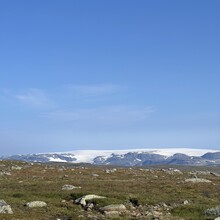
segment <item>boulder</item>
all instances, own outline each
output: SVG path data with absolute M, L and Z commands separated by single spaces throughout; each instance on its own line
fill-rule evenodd
M 120 212 L 118 211 L 104 211 L 104 214 L 109 217 L 116 217 L 120 215 Z
M 4 200 L 0 200 L 0 213 L 3 214 L 13 214 L 13 212 L 10 205 L 7 204 Z
M 78 187 L 71 185 L 65 184 L 67 185 L 63 185 L 62 187 L 62 190 L 72 190 L 77 188 L 81 188 L 82 187 Z
M 103 199 L 107 197 L 95 195 L 93 194 L 88 194 L 90 195 L 86 195 L 75 200 L 76 205 L 77 204 L 81 204 L 82 206 L 86 206 L 87 201 L 94 199 Z
M 126 209 L 125 205 L 121 204 L 115 204 L 113 205 L 108 205 L 106 206 L 101 208 L 101 210 L 105 212 L 105 211 L 109 212 L 110 211 L 116 211 L 121 212 L 126 210 Z
M 93 209 L 94 208 L 94 204 L 92 203 L 87 203 L 85 207 L 86 210 L 88 211 Z
M 220 177 L 220 174 L 219 173 L 211 172 L 210 173 L 210 174 L 216 177 Z
M 220 217 L 220 206 L 215 206 L 217 207 L 210 208 L 205 211 L 205 215 L 213 216 Z
M 42 201 L 31 201 L 33 202 L 29 202 L 24 205 L 30 208 L 40 207 L 44 207 L 48 205 L 44 202 Z

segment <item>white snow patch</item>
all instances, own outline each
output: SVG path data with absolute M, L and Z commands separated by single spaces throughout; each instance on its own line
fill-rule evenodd
M 61 160 L 63 159 L 50 157 L 49 158 L 48 157 L 49 161 L 54 162 L 68 162 L 65 160 Z
M 46 153 L 49 154 L 55 154 L 53 153 L 60 154 L 71 154 L 72 156 L 68 155 L 68 157 L 71 157 L 76 159 L 77 160 L 72 163 L 78 163 L 82 162 L 87 163 L 93 163 L 94 158 L 98 156 L 106 158 L 110 157 L 113 154 L 119 157 L 124 157 L 124 154 L 129 153 L 135 152 L 138 153 L 142 153 L 157 154 L 168 157 L 173 155 L 177 153 L 180 153 L 185 154 L 189 156 L 201 156 L 208 152 L 219 152 L 219 150 L 202 149 L 182 148 L 159 148 L 155 149 L 151 148 L 147 148 L 145 149 L 135 149 L 115 150 L 78 150 L 66 152 L 60 152 Z M 50 161 L 65 162 L 67 162 L 65 160 L 50 158 Z

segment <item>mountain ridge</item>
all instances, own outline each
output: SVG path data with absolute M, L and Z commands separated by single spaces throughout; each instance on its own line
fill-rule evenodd
M 82 150 L 66 152 L 46 153 L 29 154 L 8 156 L 0 157 L 1 160 L 17 160 L 29 162 L 39 162 L 43 163 L 52 162 L 82 163 L 90 163 L 96 165 L 105 165 L 128 166 L 133 166 L 156 165 L 162 164 L 183 165 L 193 165 L 197 166 L 208 165 L 220 165 L 220 151 L 216 150 L 199 149 L 179 148 L 166 148 L 162 149 L 138 149 L 116 150 Z

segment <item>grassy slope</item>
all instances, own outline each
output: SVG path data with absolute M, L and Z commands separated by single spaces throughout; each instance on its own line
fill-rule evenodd
M 184 183 L 184 179 L 190 177 L 187 171 L 182 175 L 178 174 L 170 175 L 158 170 L 152 172 L 143 170 L 136 168 L 131 169 L 127 168 L 117 168 L 117 172 L 108 174 L 104 172 L 107 167 L 97 167 L 87 166 L 83 168 L 80 166 L 67 166 L 63 169 L 61 165 L 54 165 L 38 164 L 30 165 L 20 162 L 0 161 L 0 170 L 9 170 L 11 166 L 16 164 L 23 167 L 21 170 L 11 170 L 11 176 L 0 176 L 0 199 L 4 199 L 7 203 L 11 205 L 14 212 L 14 215 L 0 215 L 0 219 L 55 219 L 55 217 L 62 217 L 67 216 L 77 220 L 79 215 L 85 216 L 84 220 L 89 213 L 84 211 L 81 207 L 70 202 L 62 203 L 64 199 L 68 201 L 79 197 L 86 194 L 95 194 L 104 196 L 108 199 L 97 200 L 98 206 L 102 206 L 112 204 L 124 203 L 131 198 L 137 199 L 141 205 L 154 205 L 163 202 L 170 204 L 177 204 L 181 203 L 185 200 L 191 200 L 191 205 L 180 206 L 172 210 L 172 214 L 187 219 L 199 220 L 206 219 L 203 213 L 206 208 L 212 207 L 220 204 L 220 178 L 212 176 L 201 176 L 203 177 L 212 180 L 211 184 L 204 183 L 198 184 Z M 38 200 L 45 201 L 48 205 L 47 207 L 31 209 L 23 206 L 25 202 L 33 201 Z M 81 186 L 82 188 L 69 191 L 62 191 L 61 188 L 64 184 L 71 184 L 75 186 Z M 100 175 L 97 177 L 92 176 L 94 173 Z M 187 168 L 190 169 L 198 169 L 196 168 Z

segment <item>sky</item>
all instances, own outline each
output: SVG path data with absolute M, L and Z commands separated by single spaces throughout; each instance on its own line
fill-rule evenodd
M 27 0 L 0 0 L 0 145 L 1 155 L 87 149 L 165 148 L 170 147 L 176 147 L 220 149 L 220 0 L 182 0 L 178 1 L 174 0 L 108 0 L 104 1 L 100 0 L 46 0 L 31 1 Z

